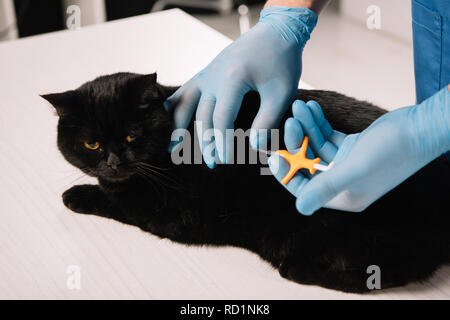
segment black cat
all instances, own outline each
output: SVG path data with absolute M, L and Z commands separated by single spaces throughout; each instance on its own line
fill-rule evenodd
M 167 150 L 172 130 L 172 116 L 164 110 L 163 101 L 176 90 L 156 83 L 156 74 L 145 75 L 120 73 L 98 78 L 72 91 L 42 96 L 55 107 L 60 118 L 58 126 L 58 147 L 67 160 L 87 174 L 98 178 L 99 185 L 77 185 L 64 192 L 63 197 L 64 204 L 73 211 L 106 217 L 139 227 L 161 237 L 188 244 L 229 245 L 245 248 L 257 253 L 276 268 L 283 277 L 304 284 L 312 284 L 349 292 L 369 292 L 367 267 L 377 265 L 381 271 L 381 287 L 386 288 L 426 279 L 440 266 L 450 262 L 450 215 L 448 208 L 450 184 L 450 167 L 444 159 L 437 159 L 361 213 L 347 213 L 323 208 L 311 217 L 304 217 L 296 211 L 293 198 L 274 177 L 260 175 L 260 165 L 220 165 L 212 171 L 204 165 L 174 165 Z M 347 133 L 360 132 L 386 111 L 367 103 L 359 101 L 334 92 L 315 90 L 298 90 L 297 99 L 315 100 L 321 105 L 328 120 L 335 129 Z M 260 103 L 258 94 L 249 92 L 245 98 L 235 126 L 247 129 Z

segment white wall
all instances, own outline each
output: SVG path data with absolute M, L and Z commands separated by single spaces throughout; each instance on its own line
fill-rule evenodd
M 365 25 L 368 15 L 366 12 L 368 6 L 373 5 L 379 6 L 381 10 L 381 31 L 405 41 L 412 43 L 411 12 L 411 0 L 340 0 L 340 12 L 345 16 Z

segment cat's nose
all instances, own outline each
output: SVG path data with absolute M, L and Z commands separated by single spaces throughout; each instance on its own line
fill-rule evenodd
M 107 161 L 107 165 L 115 170 L 117 169 L 117 167 L 120 163 L 120 158 L 115 154 L 111 152 L 112 153 L 109 153 Z

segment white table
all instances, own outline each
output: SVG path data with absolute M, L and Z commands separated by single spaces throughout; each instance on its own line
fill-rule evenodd
M 449 268 L 444 268 L 428 283 L 366 296 L 345 294 L 316 287 L 298 285 L 283 279 L 255 254 L 236 248 L 212 248 L 188 247 L 157 238 L 136 228 L 98 217 L 73 214 L 63 206 L 60 195 L 72 184 L 92 181 L 87 178 L 76 179 L 82 175 L 67 163 L 58 152 L 55 142 L 57 117 L 53 115 L 53 109 L 38 95 L 71 89 L 99 75 L 120 71 L 145 72 L 158 71 L 160 82 L 167 84 L 182 84 L 210 61 L 230 40 L 179 10 L 171 10 L 84 28 L 78 31 L 64 31 L 0 44 L 0 298 L 55 298 L 59 299 L 104 298 L 140 298 L 161 299 L 184 298 L 227 299 L 260 298 L 264 299 L 363 298 L 379 299 L 392 298 L 450 298 Z M 81 275 L 81 289 L 68 289 L 68 266 L 76 265 Z

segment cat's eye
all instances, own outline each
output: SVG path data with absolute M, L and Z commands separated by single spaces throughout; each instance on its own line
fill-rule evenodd
M 126 141 L 129 143 L 133 142 L 136 138 L 134 135 L 129 135 L 127 136 L 126 137 Z
M 100 145 L 99 142 L 90 142 L 86 141 L 85 140 L 84 145 L 87 149 L 94 150 L 98 149 Z

